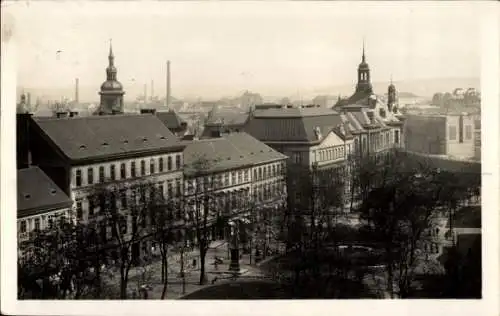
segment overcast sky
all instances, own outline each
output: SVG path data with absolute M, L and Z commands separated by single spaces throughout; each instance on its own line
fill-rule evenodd
M 268 94 L 291 94 L 298 90 L 352 83 L 356 80 L 356 68 L 360 61 L 363 38 L 366 42 L 367 61 L 372 68 L 372 81 L 388 81 L 391 75 L 397 81 L 427 78 L 462 77 L 480 77 L 479 9 L 472 4 L 463 2 L 429 3 L 394 3 L 264 2 L 129 2 L 125 3 L 55 2 L 49 3 L 33 1 L 28 4 L 11 4 L 8 11 L 15 19 L 14 37 L 17 43 L 19 85 L 30 87 L 55 87 L 72 86 L 75 77 L 79 77 L 81 86 L 95 86 L 96 91 L 104 80 L 110 37 L 113 44 L 118 76 L 130 97 L 142 92 L 144 83 L 154 81 L 157 94 L 163 95 L 165 88 L 165 61 L 171 59 L 173 94 L 177 96 L 196 95 L 233 95 L 246 89 Z

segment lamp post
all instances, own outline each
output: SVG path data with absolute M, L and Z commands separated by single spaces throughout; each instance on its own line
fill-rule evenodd
M 229 222 L 230 232 L 230 261 L 229 270 L 233 272 L 238 273 L 240 272 L 239 257 L 239 251 L 238 232 L 237 225 L 235 222 L 231 221 Z

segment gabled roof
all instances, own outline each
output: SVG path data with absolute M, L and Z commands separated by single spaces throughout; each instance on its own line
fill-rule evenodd
M 342 123 L 340 114 L 330 109 L 316 108 L 287 108 L 283 109 L 276 109 L 256 110 L 250 118 L 245 127 L 245 131 L 261 141 L 268 142 L 294 142 L 317 143 L 321 141 L 316 135 L 317 127 L 322 135 L 325 135 L 335 127 Z
M 207 166 L 204 172 L 214 172 L 233 169 L 272 161 L 288 159 L 287 157 L 261 142 L 246 133 L 233 133 L 220 138 L 216 138 L 186 142 L 186 147 L 184 151 L 184 172 L 188 175 L 201 171 L 194 167 L 197 161 L 202 160 L 207 161 Z
M 72 162 L 82 162 L 90 160 L 98 160 L 115 159 L 144 154 L 182 150 L 182 146 L 175 135 L 154 115 L 110 115 L 108 116 L 98 116 L 54 119 L 34 120 L 42 135 Z
M 17 170 L 17 218 L 21 218 L 34 215 L 39 214 L 53 210 L 71 207 L 72 201 L 39 167 L 31 167 L 29 168 Z
M 168 111 L 160 111 L 156 112 L 156 115 L 165 126 L 171 130 L 175 130 L 183 128 L 183 127 L 186 123 L 174 110 L 170 110 Z

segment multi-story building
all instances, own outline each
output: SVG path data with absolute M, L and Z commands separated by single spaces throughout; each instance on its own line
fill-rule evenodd
M 355 148 L 359 148 L 358 153 L 362 155 L 370 155 L 379 153 L 391 148 L 402 148 L 404 145 L 404 120 L 399 108 L 397 93 L 396 87 L 391 83 L 388 88 L 387 98 L 374 94 L 371 82 L 371 74 L 369 66 L 366 60 L 365 50 L 363 46 L 362 60 L 358 67 L 357 74 L 358 81 L 353 95 L 347 98 L 339 98 L 333 109 L 340 113 L 344 114 L 348 120 L 355 129 L 351 132 L 355 135 Z
M 33 163 L 41 168 L 73 200 L 72 217 L 85 222 L 97 214 L 103 206 L 95 196 L 98 188 L 110 185 L 118 185 L 121 191 L 116 203 L 120 209 L 127 210 L 127 202 L 132 196 L 136 198 L 133 186 L 142 183 L 152 183 L 167 198 L 181 195 L 183 179 L 183 145 L 155 115 L 114 115 L 112 116 L 98 116 L 75 118 L 33 120 L 30 142 Z M 150 249 L 144 245 L 140 249 Z M 108 226 L 107 234 L 111 233 Z
M 206 139 L 197 141 L 185 142 L 186 148 L 184 152 L 185 166 L 184 172 L 185 186 L 185 203 L 192 208 L 191 213 L 187 211 L 187 216 L 192 216 L 196 206 L 210 213 L 210 219 L 213 226 L 212 233 L 212 239 L 222 238 L 224 233 L 216 230 L 214 214 L 223 215 L 229 217 L 244 217 L 257 208 L 276 205 L 282 202 L 286 194 L 285 179 L 286 162 L 287 157 L 245 133 L 233 133 L 223 137 Z M 203 200 L 206 195 L 210 197 L 209 205 L 198 200 Z M 190 236 L 195 236 L 191 231 Z
M 18 243 L 21 244 L 29 239 L 30 233 L 36 230 L 41 231 L 47 228 L 56 220 L 61 216 L 67 216 L 71 209 L 73 203 L 69 197 L 38 167 L 30 167 L 18 170 L 17 175 L 17 217 Z M 24 252 L 24 247 L 19 248 Z
M 451 158 L 466 159 L 472 159 L 475 155 L 475 123 L 472 116 L 464 114 L 458 115 L 408 115 L 406 119 L 406 151 L 431 155 L 438 155 L 447 156 Z

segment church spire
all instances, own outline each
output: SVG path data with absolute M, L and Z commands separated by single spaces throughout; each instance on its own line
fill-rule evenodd
M 362 52 L 362 63 L 366 63 L 365 52 L 365 40 L 363 36 Z
M 112 39 L 109 40 L 110 44 L 109 49 L 109 54 L 108 58 L 109 62 L 109 66 L 114 66 L 114 56 L 112 48 Z

